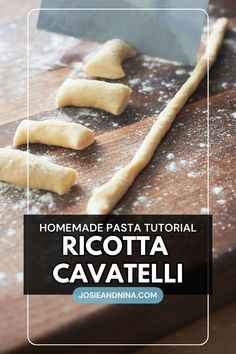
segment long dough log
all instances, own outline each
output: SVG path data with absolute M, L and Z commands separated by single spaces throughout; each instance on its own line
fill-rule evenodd
M 123 112 L 128 103 L 131 92 L 131 89 L 127 86 L 122 84 L 114 83 L 109 83 L 101 81 L 95 80 L 76 79 L 76 80 L 71 79 L 67 79 L 62 85 L 59 89 L 56 99 L 56 108 L 68 106 L 91 107 L 98 108 L 113 114 L 118 115 Z
M 134 57 L 136 55 L 136 51 L 129 45 L 123 41 L 119 39 L 113 39 L 106 42 L 98 52 L 85 64 L 84 69 L 85 72 L 91 75 L 98 77 L 110 79 L 119 79 L 125 76 L 125 73 L 123 69 L 121 64 L 122 64 L 124 60 Z
M 168 131 L 172 124 L 176 116 L 199 85 L 206 74 L 208 65 L 207 50 L 197 64 L 191 75 L 177 93 L 172 99 L 163 111 L 159 114 L 158 118 L 154 124 L 139 148 L 131 162 L 112 177 L 110 181 L 96 189 L 90 199 L 87 206 L 87 214 L 108 214 L 127 191 L 134 181 L 137 176 L 144 168 L 148 164 L 161 140 Z M 210 37 L 209 52 L 209 68 L 214 64 L 223 41 L 224 35 L 228 25 L 228 20 L 225 18 L 220 18 L 216 23 Z
M 54 164 L 41 157 L 38 157 L 28 152 L 28 160 L 27 157 L 27 153 L 19 150 L 7 149 L 0 149 L 0 180 L 12 184 L 23 187 L 27 187 L 27 164 L 28 162 L 29 179 L 29 188 L 41 189 L 58 193 L 59 195 L 63 195 L 64 193 L 68 192 L 72 185 L 76 183 L 77 177 L 77 172 L 73 169 Z
M 77 150 L 81 150 L 92 144 L 94 141 L 94 132 L 91 130 L 81 125 L 80 124 L 62 121 L 52 119 L 52 120 L 37 121 L 29 120 L 23 120 L 17 128 L 13 141 L 13 146 L 16 147 L 23 144 L 27 144 L 27 125 L 28 127 L 28 143 L 39 143 L 64 147 L 73 149 Z

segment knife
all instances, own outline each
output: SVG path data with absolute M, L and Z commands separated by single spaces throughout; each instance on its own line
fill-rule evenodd
M 208 4 L 208 0 L 97 0 L 43 0 L 41 6 L 38 21 L 38 28 L 90 41 L 102 43 L 113 38 L 119 38 L 129 43 L 139 52 L 148 55 L 179 62 L 188 65 L 194 65 L 204 22 L 206 18 L 206 11 Z

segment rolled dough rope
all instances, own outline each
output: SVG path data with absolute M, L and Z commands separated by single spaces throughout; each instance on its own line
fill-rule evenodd
M 62 85 L 59 89 L 56 99 L 56 108 L 67 106 L 90 107 L 98 108 L 113 114 L 118 115 L 123 112 L 128 103 L 131 92 L 131 90 L 129 87 L 122 84 L 114 83 L 109 83 L 101 81 L 96 80 L 72 79 L 67 79 Z
M 0 180 L 12 184 L 23 187 L 27 187 L 27 163 L 29 163 L 28 167 L 29 175 L 29 187 L 55 192 L 61 195 L 69 191 L 72 185 L 76 183 L 77 177 L 77 172 L 73 169 L 54 164 L 41 157 L 34 156 L 33 154 L 18 150 L 8 149 L 0 149 Z
M 94 132 L 91 130 L 79 124 L 56 120 L 52 119 L 52 120 L 37 121 L 29 120 L 23 120 L 17 128 L 13 141 L 13 146 L 16 147 L 23 144 L 27 144 L 27 124 L 28 126 L 28 131 L 29 143 L 39 143 L 64 147 L 73 149 L 77 150 L 81 150 L 92 144 L 94 141 Z
M 207 72 L 207 50 L 197 64 L 191 75 L 172 99 L 168 104 L 165 109 L 161 112 L 130 163 L 118 172 L 105 184 L 96 189 L 88 202 L 87 209 L 87 214 L 108 214 L 127 191 L 134 181 L 137 176 L 145 167 L 148 164 L 161 140 L 168 131 L 172 124 L 176 116 L 196 89 L 206 74 Z M 209 54 L 209 67 L 213 66 L 223 41 L 224 35 L 228 24 L 228 20 L 224 18 L 220 18 L 216 23 L 213 31 L 210 37 Z
M 94 76 L 99 77 L 110 79 L 119 79 L 125 76 L 125 73 L 121 65 L 124 60 L 134 57 L 137 53 L 132 47 L 123 41 L 119 39 L 113 39 L 106 42 L 98 52 L 86 63 L 84 67 L 84 71 L 89 74 Z

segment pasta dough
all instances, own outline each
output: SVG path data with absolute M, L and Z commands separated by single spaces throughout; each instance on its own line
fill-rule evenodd
M 89 74 L 94 76 L 99 77 L 110 79 L 119 79 L 125 76 L 125 73 L 121 65 L 124 60 L 134 57 L 136 55 L 136 51 L 129 45 L 123 41 L 119 39 L 113 39 L 106 42 L 98 52 L 88 61 L 84 67 L 84 71 Z
M 94 80 L 76 79 L 67 79 L 62 85 L 59 89 L 56 99 L 56 108 L 68 106 L 91 107 L 98 108 L 113 114 L 118 115 L 123 112 L 128 103 L 131 92 L 131 90 L 129 87 L 122 84 L 114 83 L 109 83 L 101 81 Z
M 145 167 L 148 164 L 161 140 L 170 128 L 176 116 L 196 89 L 206 74 L 208 67 L 208 52 L 207 50 L 197 64 L 191 75 L 161 113 L 159 114 L 158 118 L 155 122 L 130 163 L 118 172 L 105 184 L 96 189 L 90 199 L 87 206 L 87 214 L 108 214 L 116 204 L 124 195 L 132 184 L 137 176 Z M 209 67 L 211 67 L 214 63 L 223 41 L 224 35 L 228 25 L 228 20 L 224 18 L 220 18 L 216 23 L 213 31 L 210 37 L 209 54 Z
M 77 177 L 77 172 L 73 169 L 65 167 L 52 163 L 41 157 L 38 157 L 32 154 L 18 150 L 8 149 L 0 149 L 0 180 L 12 184 L 23 187 L 27 187 L 27 163 L 28 165 L 28 184 L 29 188 L 35 188 L 55 192 L 61 195 L 69 191 L 72 185 L 76 183 Z
M 92 144 L 94 141 L 94 132 L 91 130 L 79 124 L 56 120 L 50 120 L 39 121 L 27 120 L 23 120 L 17 128 L 13 141 L 13 146 L 15 147 L 27 143 L 27 124 L 28 126 L 28 143 L 39 143 L 58 146 L 75 149 L 76 150 L 81 150 Z

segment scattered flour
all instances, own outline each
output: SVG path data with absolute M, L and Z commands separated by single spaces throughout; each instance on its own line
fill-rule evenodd
M 181 63 L 174 61 L 166 59 L 155 57 L 151 57 L 147 55 L 143 55 L 144 60 L 146 63 L 159 64 L 160 66 L 160 63 L 176 65 L 177 66 L 182 65 Z
M 79 40 L 72 37 L 57 35 L 53 34 L 49 45 L 45 46 L 39 50 L 38 48 L 38 44 L 34 44 L 30 46 L 30 57 L 29 55 L 30 62 L 29 64 L 30 76 L 32 76 L 49 70 L 57 65 L 61 67 L 66 66 L 66 64 L 62 63 L 61 59 L 66 52 L 71 48 L 77 44 L 78 44 Z
M 195 165 L 196 161 L 197 160 L 186 161 L 188 160 L 181 159 L 180 162 L 181 165 L 185 167 L 191 167 Z
M 30 191 L 29 200 L 32 200 L 32 205 L 30 205 L 30 213 L 33 214 L 40 214 L 41 210 L 46 207 L 49 211 L 56 207 L 54 196 L 52 193 L 48 192 L 38 197 L 40 198 L 36 199 L 38 198 L 34 195 L 34 191 Z
M 173 82 L 171 82 L 161 81 L 161 85 L 165 86 L 167 88 L 174 88 L 175 87 L 175 83 Z
M 208 146 L 206 145 L 208 144 L 203 143 L 199 143 L 199 147 L 203 148 Z
M 150 80 L 145 80 L 147 81 L 143 81 L 141 85 L 141 90 L 140 88 L 139 92 L 151 92 L 155 89 L 154 88 L 150 83 Z
M 227 89 L 229 87 L 229 83 L 225 82 L 224 82 L 221 84 L 222 88 Z
M 130 85 L 133 86 L 138 85 L 141 81 L 141 79 L 137 78 L 133 78 L 135 79 L 130 79 L 129 82 Z
M 9 273 L 9 274 L 2 272 L 0 272 L 0 287 L 6 287 L 11 286 L 15 284 L 22 284 L 23 282 L 23 272 Z
M 27 205 L 26 199 L 24 199 L 19 201 L 17 202 L 19 203 L 17 203 L 12 206 L 12 210 L 15 211 L 21 211 L 23 212 Z M 25 197 L 26 198 L 26 194 Z
M 148 68 L 150 70 L 151 70 L 161 65 L 159 63 L 151 62 L 146 62 L 146 61 L 142 63 L 142 66 Z
M 81 116 L 88 116 L 97 117 L 99 116 L 98 112 L 94 112 L 92 109 L 86 108 L 80 108 L 78 111 L 78 115 Z
M 183 75 L 187 73 L 186 70 L 182 69 L 177 69 L 175 72 L 176 75 Z
M 20 284 L 23 283 L 23 272 L 18 272 L 16 273 L 15 274 L 15 278 L 16 282 Z
M 80 72 L 83 71 L 84 64 L 82 63 L 84 62 L 73 62 L 72 64 L 72 68 L 76 71 Z
M 209 209 L 204 207 L 202 209 L 201 207 L 200 214 L 209 214 Z
M 133 204 L 133 207 L 137 207 L 143 204 L 144 203 L 146 203 L 148 199 L 146 196 L 142 195 L 141 195 L 137 197 Z
M 168 159 L 166 160 L 170 160 L 174 159 L 174 154 L 172 153 L 168 153 L 166 158 Z
M 217 203 L 220 205 L 225 205 L 226 204 L 226 200 L 220 199 L 222 200 L 217 200 Z
M 16 234 L 16 230 L 12 228 L 9 228 L 9 230 L 8 228 L 6 232 L 7 236 L 11 236 L 10 237 Z
M 196 178 L 200 176 L 202 174 L 200 172 L 196 172 L 192 171 L 188 173 L 187 176 L 191 178 Z
M 70 65 L 72 69 L 71 71 L 67 77 L 68 78 L 74 79 L 79 78 L 84 79 L 82 78 L 86 78 L 89 76 L 83 71 L 84 63 L 82 62 L 74 62 Z
M 26 213 L 27 203 L 27 189 L 14 186 L 6 183 L 0 182 L 0 205 L 2 209 L 6 209 L 9 204 L 12 204 L 11 208 L 15 213 L 19 213 L 23 214 Z M 35 214 L 40 214 L 46 207 L 50 211 L 56 207 L 56 198 L 59 198 L 53 193 L 47 192 L 45 193 L 41 191 L 35 189 L 31 189 L 28 196 L 29 202 L 29 209 L 30 213 Z M 16 233 L 14 228 L 9 228 L 6 232 L 7 236 L 12 236 Z
M 215 186 L 212 188 L 212 193 L 216 194 L 216 195 L 220 194 L 223 190 L 223 187 Z
M 178 170 L 178 169 L 175 162 L 173 162 L 169 163 L 166 167 L 169 171 L 173 172 L 177 172 Z
M 0 272 L 0 286 L 4 287 L 7 286 L 8 281 L 7 274 L 2 272 Z
M 230 115 L 234 118 L 236 118 L 236 112 L 234 112 Z

